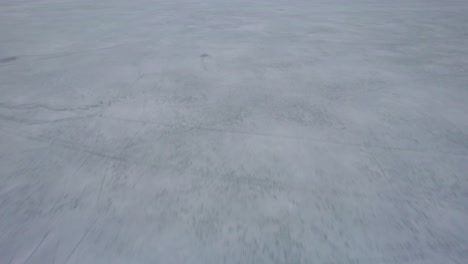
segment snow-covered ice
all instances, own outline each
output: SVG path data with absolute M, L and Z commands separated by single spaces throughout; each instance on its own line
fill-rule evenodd
M 201 263 L 393 263 L 442 264 L 468 263 L 468 1 L 460 0 L 164 0 L 0 0 L 0 264 L 97 263 Z

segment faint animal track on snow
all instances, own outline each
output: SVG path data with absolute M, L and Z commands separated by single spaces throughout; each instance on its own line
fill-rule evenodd
M 11 57 L 6 57 L 0 58 L 0 63 L 6 63 L 14 61 L 18 59 L 18 58 L 14 56 L 9 56 Z
M 205 62 L 205 59 L 209 57 L 209 55 L 205 53 L 204 53 L 200 55 L 201 61 L 202 66 L 205 71 L 207 71 L 208 70 Z

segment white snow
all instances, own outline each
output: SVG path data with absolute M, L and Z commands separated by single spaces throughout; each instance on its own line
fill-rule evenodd
M 0 0 L 0 263 L 110 263 L 369 263 L 468 264 L 468 2 L 451 0 L 355 0 L 171 0 Z

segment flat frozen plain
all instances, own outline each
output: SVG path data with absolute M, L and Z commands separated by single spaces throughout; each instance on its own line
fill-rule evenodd
M 164 0 L 0 0 L 0 263 L 66 263 L 165 263 L 398 263 L 437 264 L 468 263 L 468 1 L 405 0 L 309 1 L 285 0 Z

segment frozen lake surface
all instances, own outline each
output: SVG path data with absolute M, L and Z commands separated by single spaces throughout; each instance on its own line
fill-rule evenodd
M 24 264 L 235 263 L 376 263 L 447 264 L 468 263 L 468 1 L 406 0 L 248 0 L 0 0 L 0 264 Z

